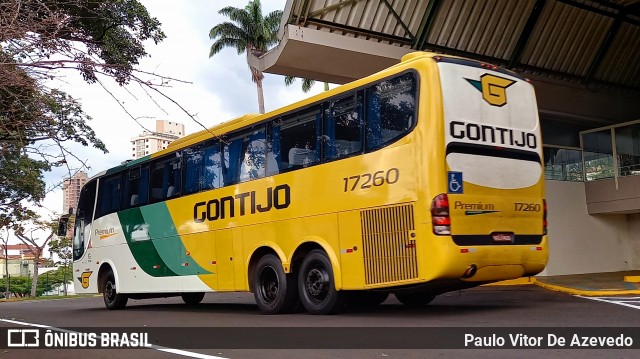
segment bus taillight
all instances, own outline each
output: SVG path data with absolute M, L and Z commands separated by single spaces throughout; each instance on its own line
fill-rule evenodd
M 546 235 L 547 233 L 547 204 L 546 199 L 543 199 L 543 235 Z
M 451 235 L 451 222 L 449 214 L 449 205 L 448 198 L 447 194 L 440 194 L 433 199 L 431 207 L 433 233 L 437 235 Z

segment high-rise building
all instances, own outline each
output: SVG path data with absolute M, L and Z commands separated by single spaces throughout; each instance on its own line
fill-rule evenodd
M 66 178 L 63 183 L 63 206 L 62 213 L 64 214 L 69 213 L 69 209 L 73 207 L 74 213 L 78 202 L 81 189 L 88 180 L 88 177 L 86 173 L 82 171 L 80 171 L 70 178 Z
M 168 144 L 185 135 L 184 126 L 183 124 L 164 120 L 156 120 L 156 131 L 152 132 L 146 131 L 131 140 L 132 150 L 132 158 L 137 159 L 167 148 Z

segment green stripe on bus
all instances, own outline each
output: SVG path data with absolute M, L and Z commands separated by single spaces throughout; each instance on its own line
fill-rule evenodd
M 168 268 L 158 253 L 154 245 L 149 237 L 148 226 L 144 221 L 142 214 L 139 208 L 136 208 L 123 211 L 117 213 L 123 229 L 126 240 L 130 250 L 134 258 L 142 270 L 146 273 L 154 277 L 175 276 L 178 275 Z
M 187 250 L 179 236 L 172 218 L 165 203 L 159 203 L 141 207 L 141 210 L 144 222 L 148 224 L 150 238 L 154 238 L 152 242 L 160 256 L 171 270 L 179 275 L 188 275 L 209 274 L 210 272 L 201 267 L 194 259 L 186 254 Z

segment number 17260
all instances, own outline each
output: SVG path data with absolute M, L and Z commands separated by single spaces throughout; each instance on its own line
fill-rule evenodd
M 344 192 L 353 191 L 357 189 L 368 189 L 372 187 L 377 187 L 386 184 L 393 184 L 398 183 L 400 171 L 396 168 L 391 168 L 386 171 L 382 170 L 371 173 L 367 173 L 343 178 L 344 184 Z

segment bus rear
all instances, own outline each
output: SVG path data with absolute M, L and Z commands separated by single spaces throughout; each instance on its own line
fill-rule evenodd
M 446 189 L 440 188 L 431 205 L 432 229 L 434 234 L 449 239 L 452 262 L 457 271 L 464 270 L 463 277 L 468 281 L 493 281 L 537 274 L 544 269 L 547 259 L 546 236 L 546 208 L 542 161 L 542 144 L 534 88 L 528 81 L 511 72 L 478 62 L 454 58 L 436 57 L 441 86 L 444 126 L 444 163 L 442 176 L 446 176 Z

